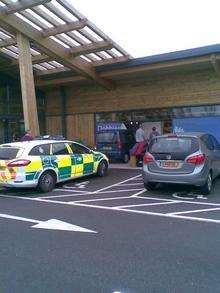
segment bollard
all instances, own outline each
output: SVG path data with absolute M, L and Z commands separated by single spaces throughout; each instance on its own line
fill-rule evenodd
M 130 161 L 130 166 L 133 168 L 137 167 L 136 166 L 136 156 L 132 155 L 131 154 Z

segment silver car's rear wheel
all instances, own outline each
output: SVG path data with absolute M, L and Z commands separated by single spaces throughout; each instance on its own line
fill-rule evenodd
M 201 188 L 201 192 L 206 195 L 210 194 L 212 189 L 212 175 L 210 171 L 206 182 Z

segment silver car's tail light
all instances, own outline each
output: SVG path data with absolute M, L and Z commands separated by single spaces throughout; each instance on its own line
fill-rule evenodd
M 6 165 L 9 167 L 21 167 L 29 165 L 31 162 L 30 160 L 22 159 L 18 159 L 20 160 L 16 160 L 11 162 Z
M 195 155 L 190 157 L 185 161 L 188 163 L 194 164 L 196 165 L 200 165 L 204 163 L 205 159 L 205 154 L 198 154 L 200 155 Z
M 154 162 L 154 157 L 149 153 L 148 153 L 144 155 L 143 160 L 143 164 L 148 164 Z

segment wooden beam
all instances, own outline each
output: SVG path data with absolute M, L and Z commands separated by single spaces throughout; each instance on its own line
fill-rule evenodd
M 52 59 L 51 57 L 44 54 L 38 54 L 40 55 L 36 55 L 32 57 L 32 64 L 36 64 L 46 62 L 53 61 L 53 57 Z
M 96 34 L 106 41 L 113 43 L 113 47 L 123 54 L 124 55 L 129 55 L 128 52 L 127 52 L 112 40 L 97 27 L 91 22 L 89 20 L 87 23 L 87 27 L 88 27 Z M 55 0 L 61 5 L 68 11 L 79 19 L 83 19 L 84 17 L 82 14 L 71 5 L 70 1 L 64 0 Z M 92 41 L 94 41 L 94 40 L 91 34 L 90 34 L 85 31 L 80 33 L 84 34 L 83 35 Z M 53 3 L 49 3 L 48 6 L 51 6 L 52 4 Z
M 17 43 L 17 41 L 16 40 L 12 38 L 8 38 L 8 39 L 1 40 L 0 43 L 0 48 L 6 47 L 10 46 L 18 44 Z
M 66 23 L 71 23 L 72 21 L 68 15 L 57 9 L 57 8 L 53 3 L 49 3 L 44 6 L 47 8 L 54 14 L 59 18 L 63 20 Z M 51 24 L 55 27 L 61 26 L 60 25 L 60 24 L 56 19 L 52 17 L 47 13 L 38 7 L 34 7 L 32 10 Z M 72 39 L 80 45 L 84 45 L 88 44 L 83 38 L 84 35 L 87 38 L 86 32 L 89 35 L 86 30 L 82 30 L 78 30 L 82 36 L 83 37 L 80 37 L 73 31 L 66 32 L 66 35 Z M 56 38 L 65 43 L 67 43 L 68 46 L 72 47 L 72 43 L 70 44 L 69 40 L 68 40 L 60 34 L 61 35 L 56 35 Z M 100 52 L 95 53 L 102 59 L 105 59 L 105 55 Z M 89 55 L 85 56 L 92 61 L 94 61 L 92 56 L 87 56 Z M 85 19 L 84 15 L 81 17 L 77 16 L 77 18 L 81 20 Z M 99 40 L 95 39 L 95 40 L 91 42 L 96 42 Z M 33 20 L 33 16 L 31 16 L 32 18 L 32 22 Z M 46 29 L 48 28 L 44 28 L 42 29 Z M 83 35 L 82 32 L 83 31 Z
M 46 62 L 52 61 L 54 60 L 50 57 L 46 55 L 42 54 L 41 55 L 37 55 L 32 57 L 32 64 L 36 64 Z M 6 70 L 10 70 L 10 69 L 12 70 L 13 68 L 18 66 L 19 65 L 18 60 L 15 59 L 10 62 L 5 62 L 2 64 L 0 64 L 0 69 L 1 71 Z
M 19 62 L 20 74 L 21 86 L 22 96 L 23 108 L 25 127 L 26 130 L 30 130 L 33 136 L 39 135 L 39 127 L 37 109 L 34 80 L 33 73 L 31 58 L 30 44 L 28 39 L 19 32 L 17 35 L 17 41 L 19 49 Z
M 70 58 L 68 49 L 65 48 L 49 38 L 42 38 L 40 32 L 37 31 L 29 25 L 20 20 L 17 16 L 13 15 L 3 16 L 0 13 L 0 26 L 6 27 L 5 26 L 10 27 L 10 30 L 20 32 L 33 41 L 38 45 L 43 52 L 64 65 L 65 66 L 76 71 L 81 74 L 92 79 L 104 87 L 108 89 L 114 88 L 114 84 L 110 81 L 104 79 L 99 76 L 92 67 L 92 66 L 82 60 L 81 58 L 77 57 L 73 59 Z
M 43 38 L 47 37 L 52 36 L 63 33 L 75 30 L 81 29 L 85 27 L 87 22 L 87 19 L 83 19 L 83 20 L 71 22 L 71 23 L 60 25 L 56 27 L 45 29 L 41 34 Z
M 37 76 L 47 76 L 51 74 L 54 74 L 62 72 L 66 72 L 70 71 L 70 69 L 65 67 L 56 67 L 58 68 L 51 69 L 40 71 L 37 73 Z
M 92 66 L 94 67 L 98 67 L 104 65 L 113 64 L 121 62 L 125 62 L 125 61 L 129 60 L 130 56 L 120 56 L 122 57 L 112 58 L 106 59 L 92 62 Z
M 44 4 L 51 1 L 52 0 L 21 0 L 15 3 L 11 3 L 6 6 L 0 8 L 0 15 L 7 15 L 15 13 L 32 7 Z M 2 2 L 4 2 L 3 0 Z
M 117 69 L 106 71 L 100 73 L 100 76 L 104 78 L 113 78 L 117 76 L 127 75 L 135 73 L 147 72 L 151 72 L 157 70 L 173 68 L 177 68 L 181 66 L 196 64 L 202 64 L 207 63 L 207 65 L 210 61 L 210 56 L 202 56 L 200 57 L 196 57 L 188 59 L 177 60 L 160 63 L 150 64 L 131 67 L 121 69 Z M 66 82 L 68 84 L 72 83 L 76 83 L 80 81 L 85 81 L 85 78 L 77 76 L 73 76 L 71 77 L 67 77 L 59 78 L 47 81 L 39 80 L 36 82 L 36 86 L 42 87 L 62 84 L 63 86 Z M 216 56 L 217 59 L 220 59 L 220 56 Z
M 98 67 L 104 65 L 113 64 L 126 61 L 128 60 L 129 56 L 120 56 L 122 57 L 118 57 L 118 59 L 107 59 L 94 62 L 91 65 L 94 67 Z M 65 67 L 59 67 L 59 68 L 47 70 L 38 72 L 36 75 L 39 76 L 44 76 L 56 73 L 65 72 L 70 71 L 70 69 Z
M 74 57 L 76 56 L 83 55 L 91 53 L 93 53 L 104 50 L 111 49 L 113 47 L 112 43 L 104 41 L 100 41 L 100 42 L 93 43 L 77 47 L 76 47 L 69 49 L 70 54 Z
M 86 81 L 85 77 L 81 76 L 76 76 L 74 77 L 70 77 L 62 78 L 51 80 L 42 80 L 36 77 L 35 80 L 35 85 L 38 87 L 45 87 L 59 85 L 71 84 L 77 82 Z

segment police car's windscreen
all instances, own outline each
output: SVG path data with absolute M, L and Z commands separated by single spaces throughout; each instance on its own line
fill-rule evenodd
M 98 133 L 97 136 L 97 143 L 116 143 L 117 141 L 117 132 L 100 132 L 102 133 Z
M 8 160 L 16 158 L 17 155 L 20 149 L 19 148 L 9 147 L 0 147 L 0 160 Z
M 148 151 L 154 155 L 156 155 L 157 159 L 164 159 L 163 156 L 169 154 L 171 154 L 173 159 L 185 159 L 185 157 L 199 150 L 199 143 L 197 138 L 191 137 L 163 137 L 161 138 L 154 138 L 150 143 L 148 149 Z

